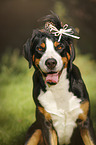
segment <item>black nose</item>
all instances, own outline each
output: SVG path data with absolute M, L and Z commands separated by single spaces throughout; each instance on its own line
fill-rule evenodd
M 54 58 L 50 58 L 46 60 L 45 65 L 50 69 L 52 69 L 56 66 L 57 62 Z

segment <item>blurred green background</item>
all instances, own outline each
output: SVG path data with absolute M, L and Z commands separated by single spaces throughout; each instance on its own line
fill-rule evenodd
M 95 58 L 96 52 L 96 42 L 95 38 L 96 30 L 96 1 L 94 0 L 39 0 L 0 0 L 0 145 L 23 145 L 24 143 L 26 131 L 35 119 L 35 106 L 32 97 L 32 75 L 34 71 L 32 67 L 29 71 L 27 61 L 23 58 L 22 53 L 22 47 L 28 37 L 32 37 L 31 36 L 33 29 L 42 27 L 43 24 L 36 21 L 40 18 L 50 13 L 50 9 L 51 10 L 57 13 L 65 25 L 66 22 L 74 27 L 79 29 L 80 41 L 75 41 L 76 53 L 77 56 L 74 62 L 80 69 L 83 78 L 90 96 L 91 106 L 91 114 L 94 125 L 95 131 L 96 132 L 96 102 L 96 56 Z

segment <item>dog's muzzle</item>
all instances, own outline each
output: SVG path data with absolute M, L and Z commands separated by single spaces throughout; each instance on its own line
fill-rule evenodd
M 50 71 L 51 72 L 47 74 L 45 82 L 52 84 L 56 84 L 58 82 L 58 78 L 59 76 L 57 72 L 52 72 L 56 66 L 57 64 L 57 63 L 56 59 L 52 58 L 48 58 L 45 63 L 45 64 Z

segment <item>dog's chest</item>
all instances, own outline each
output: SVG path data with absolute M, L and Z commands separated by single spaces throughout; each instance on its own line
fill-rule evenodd
M 46 93 L 41 92 L 38 98 L 39 101 L 46 111 L 51 114 L 52 119 L 54 128 L 56 129 L 59 138 L 59 142 L 61 145 L 64 144 L 69 144 L 73 131 L 76 126 L 76 121 L 78 117 L 79 114 L 83 112 L 82 111 L 80 108 L 80 102 L 81 100 L 77 98 L 74 94 L 68 91 L 69 87 L 69 82 L 67 78 L 66 80 L 66 70 L 63 70 L 63 71 L 58 84 L 55 85 L 50 87 L 50 89 L 48 86 Z

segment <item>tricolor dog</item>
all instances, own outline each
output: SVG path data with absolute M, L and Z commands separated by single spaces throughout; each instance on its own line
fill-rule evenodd
M 75 51 L 73 45 L 73 39 L 79 39 L 79 37 L 75 35 L 74 29 L 70 27 L 66 24 L 63 26 L 59 18 L 56 14 L 52 13 L 52 15 L 49 15 L 44 18 L 45 26 L 43 29 L 37 29 L 33 31 L 32 38 L 28 39 L 24 47 L 24 57 L 28 60 L 30 69 L 33 64 L 35 71 L 33 77 L 33 96 L 36 107 L 36 120 L 28 130 L 27 137 L 25 145 L 96 145 L 96 139 L 93 128 L 92 122 L 90 118 L 90 106 L 89 97 L 85 85 L 83 81 L 79 70 L 77 66 L 73 64 L 75 57 Z

